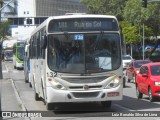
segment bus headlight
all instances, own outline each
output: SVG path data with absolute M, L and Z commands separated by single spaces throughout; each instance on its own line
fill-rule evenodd
M 117 77 L 111 81 L 105 88 L 106 89 L 114 88 L 118 86 L 119 84 L 120 86 L 120 78 Z
M 56 89 L 62 90 L 66 90 L 66 88 L 59 82 L 52 78 L 48 78 L 48 80 L 52 87 Z

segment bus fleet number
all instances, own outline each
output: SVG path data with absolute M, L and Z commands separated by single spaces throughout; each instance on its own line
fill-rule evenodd
M 58 74 L 56 72 L 47 72 L 47 77 L 54 77 Z

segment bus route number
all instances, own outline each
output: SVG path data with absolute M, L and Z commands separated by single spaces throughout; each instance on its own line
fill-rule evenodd
M 75 40 L 84 40 L 84 38 L 83 34 L 77 34 L 74 36 Z
M 47 77 L 54 77 L 58 74 L 56 72 L 47 72 Z

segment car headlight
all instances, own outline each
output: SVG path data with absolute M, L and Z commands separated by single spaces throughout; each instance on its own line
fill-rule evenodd
M 160 82 L 154 82 L 155 87 L 156 86 L 160 86 Z
M 48 80 L 52 87 L 56 89 L 62 90 L 66 90 L 66 88 L 59 82 L 52 78 L 48 78 Z
M 138 74 L 139 72 L 137 69 L 136 73 Z
M 116 77 L 108 84 L 107 85 L 105 88 L 107 89 L 114 88 L 120 85 L 120 78 Z

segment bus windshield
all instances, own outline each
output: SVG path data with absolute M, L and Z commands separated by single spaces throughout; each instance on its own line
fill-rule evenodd
M 13 51 L 5 51 L 4 55 L 7 57 L 13 57 Z
M 114 70 L 119 68 L 121 64 L 121 59 L 120 54 L 121 56 L 120 42 L 120 38 L 119 34 L 115 33 L 86 33 L 84 34 L 69 34 L 49 35 L 48 40 L 48 65 L 51 70 L 54 70 L 59 72 L 80 73 L 91 73 L 104 72 Z
M 24 47 L 17 47 L 17 56 L 20 60 L 24 60 Z

